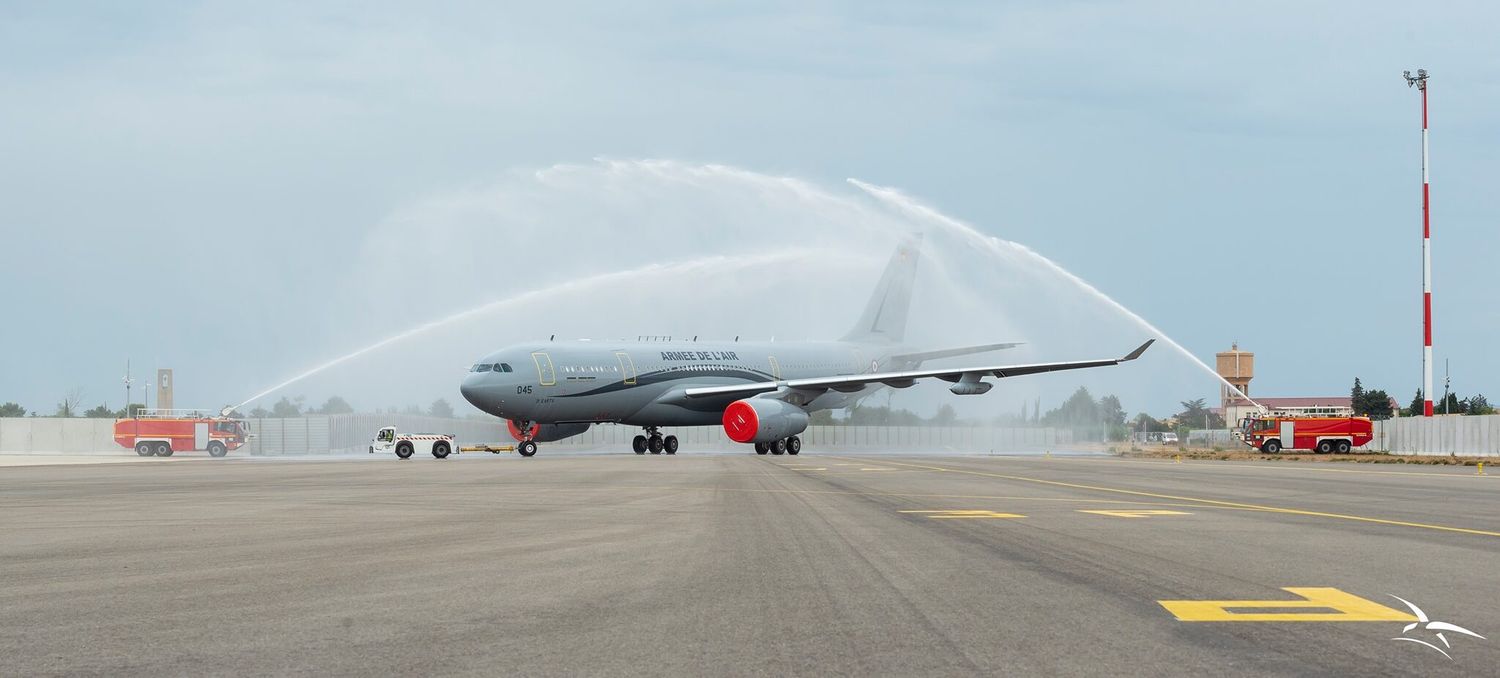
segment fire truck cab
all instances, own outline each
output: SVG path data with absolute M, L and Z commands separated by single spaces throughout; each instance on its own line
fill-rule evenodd
M 135 417 L 115 420 L 114 439 L 122 447 L 134 449 L 138 455 L 168 457 L 179 451 L 207 451 L 212 457 L 223 457 L 230 451 L 240 447 L 251 437 L 246 421 L 219 415 L 205 414 L 203 410 L 140 410 Z
M 1283 450 L 1312 450 L 1320 454 L 1350 452 L 1352 448 L 1364 445 L 1373 440 L 1373 425 L 1368 417 L 1314 417 L 1272 413 L 1266 413 L 1243 418 L 1237 435 L 1243 443 L 1262 452 L 1274 454 Z

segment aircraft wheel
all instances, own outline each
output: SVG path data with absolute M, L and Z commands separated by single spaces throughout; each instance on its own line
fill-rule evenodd
M 792 436 L 787 439 L 786 445 L 787 453 L 791 455 L 795 455 L 799 454 L 802 447 L 802 444 L 799 436 Z
M 157 456 L 164 457 L 170 457 L 174 452 L 169 443 L 161 442 L 163 443 L 157 443 L 155 447 L 155 452 Z
M 1275 440 L 1271 440 L 1264 443 L 1261 448 L 1262 452 L 1272 454 L 1276 454 L 1281 450 L 1281 446 L 1279 442 Z
M 643 455 L 646 452 L 648 443 L 645 435 L 636 435 L 632 441 L 632 448 L 635 453 L 639 455 Z
M 774 455 L 781 455 L 785 453 L 787 449 L 787 441 L 784 439 L 779 439 L 771 443 L 768 443 L 770 453 Z
M 756 454 L 760 455 L 764 455 L 768 453 L 769 449 L 766 443 L 754 443 L 754 447 Z
M 661 454 L 664 447 L 664 442 L 662 437 L 658 435 L 653 435 L 648 438 L 648 448 L 651 454 Z
M 395 452 L 398 457 L 402 459 L 408 459 L 413 455 L 414 451 L 413 446 L 408 442 L 401 442 L 395 447 Z
M 154 450 L 151 443 L 146 442 L 142 442 L 135 445 L 135 450 L 138 455 L 145 457 L 154 455 Z
M 1351 451 L 1352 447 L 1350 442 L 1346 440 L 1340 440 L 1335 443 L 1334 448 L 1335 452 L 1339 454 L 1347 454 Z
M 208 444 L 207 449 L 208 453 L 213 457 L 224 457 L 228 451 L 222 442 L 212 441 Z
M 524 441 L 516 448 L 519 454 L 524 457 L 531 457 L 535 455 L 537 451 L 537 445 L 532 441 Z
M 450 449 L 448 443 L 440 441 L 434 443 L 431 452 L 434 457 L 438 459 L 443 459 L 450 455 Z
M 675 455 L 679 448 L 679 441 L 675 435 L 667 435 L 663 441 L 665 453 L 669 455 Z
M 1331 442 L 1325 440 L 1318 443 L 1316 447 L 1316 453 L 1321 454 L 1330 454 L 1333 450 L 1333 446 Z

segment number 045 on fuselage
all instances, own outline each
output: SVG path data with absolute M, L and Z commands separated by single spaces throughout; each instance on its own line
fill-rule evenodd
M 512 346 L 489 354 L 475 364 L 460 386 L 463 396 L 478 409 L 507 420 L 523 457 L 536 454 L 536 443 L 566 438 L 586 431 L 593 423 L 617 423 L 644 428 L 632 443 L 635 453 L 676 453 L 677 438 L 660 433 L 661 427 L 722 425 L 732 441 L 754 444 L 758 454 L 798 454 L 810 411 L 848 407 L 881 388 L 906 388 L 921 379 L 937 378 L 951 383 L 950 390 L 957 395 L 982 395 L 994 386 L 986 379 L 1115 365 L 1138 358 L 1154 340 L 1149 340 L 1122 357 L 1068 362 L 923 369 L 925 361 L 1002 350 L 1018 345 L 1016 341 L 927 351 L 902 343 L 920 250 L 916 240 L 898 246 L 855 328 L 839 340 L 822 342 L 728 342 L 616 341 L 542 342 Z

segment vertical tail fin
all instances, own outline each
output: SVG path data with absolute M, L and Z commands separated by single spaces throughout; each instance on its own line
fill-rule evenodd
M 880 341 L 899 342 L 904 338 L 916 270 L 920 253 L 921 237 L 918 233 L 898 246 L 891 258 L 859 321 L 843 339 L 847 341 Z

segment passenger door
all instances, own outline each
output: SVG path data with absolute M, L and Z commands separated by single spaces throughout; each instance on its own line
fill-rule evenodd
M 619 350 L 615 354 L 619 362 L 623 385 L 636 385 L 636 371 L 632 360 L 628 353 Z
M 556 382 L 555 374 L 552 361 L 547 353 L 543 352 L 533 352 L 532 356 L 537 369 L 539 384 L 542 386 L 553 386 Z

